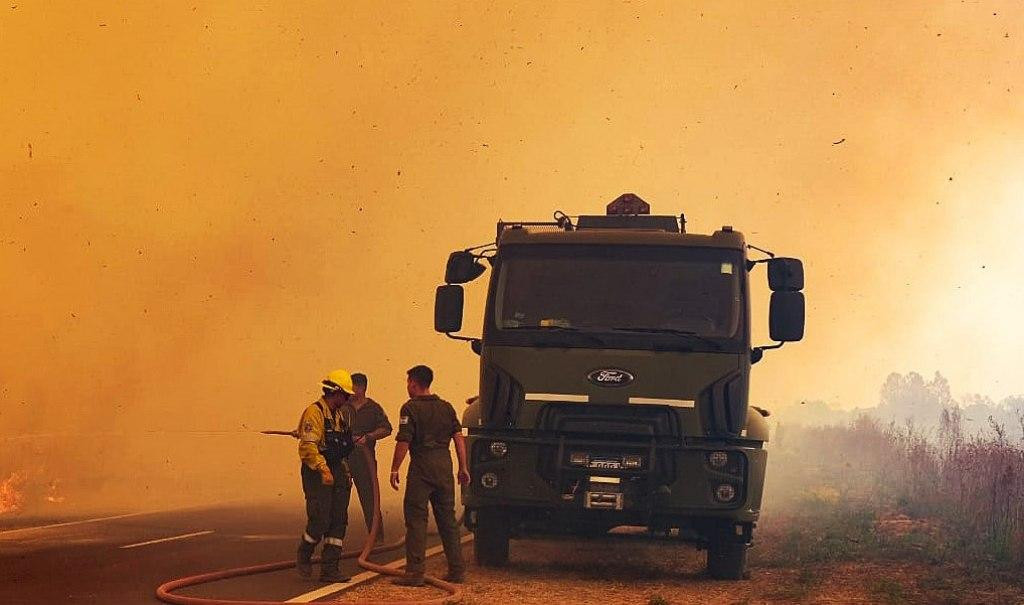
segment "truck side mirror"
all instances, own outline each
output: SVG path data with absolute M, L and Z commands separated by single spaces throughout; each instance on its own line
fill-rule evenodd
M 485 267 L 478 262 L 478 260 L 472 253 L 464 251 L 459 251 L 451 254 L 448 259 L 445 274 L 445 282 L 448 284 L 461 284 L 471 282 L 478 277 L 485 271 Z
M 798 292 L 804 288 L 804 278 L 802 262 L 798 259 L 778 257 L 768 260 L 768 278 L 770 289 L 774 292 Z
M 464 293 L 462 285 L 448 285 L 438 286 L 435 294 L 434 327 L 435 331 L 447 334 L 460 331 L 462 327 L 464 299 Z
M 769 319 L 770 337 L 773 341 L 784 342 L 794 342 L 803 339 L 805 319 L 805 300 L 803 292 L 777 291 L 772 293 L 770 301 Z

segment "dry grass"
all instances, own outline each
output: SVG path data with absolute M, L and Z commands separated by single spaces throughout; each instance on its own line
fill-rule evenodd
M 514 540 L 510 565 L 502 569 L 479 568 L 471 563 L 464 593 L 467 604 L 632 603 L 642 604 L 707 603 L 726 605 L 785 603 L 955 604 L 960 603 L 1024 603 L 1019 571 L 1024 561 L 1024 450 L 995 429 L 986 437 L 964 437 L 956 413 L 949 413 L 934 436 L 913 428 L 861 418 L 846 426 L 819 428 L 782 428 L 772 446 L 764 514 L 751 555 L 751 579 L 737 582 L 714 581 L 705 576 L 703 554 L 682 543 L 608 540 Z M 439 594 L 431 588 L 410 591 L 381 580 L 341 595 L 338 599 L 403 599 Z M 443 556 L 428 560 L 428 572 L 444 574 Z
M 703 570 L 703 556 L 691 547 L 671 542 L 627 542 L 606 540 L 514 540 L 510 565 L 503 569 L 481 568 L 472 563 L 471 548 L 467 546 L 468 583 L 464 585 L 464 601 L 467 605 L 502 604 L 547 605 L 552 603 L 657 604 L 706 603 L 716 605 L 756 605 L 790 603 L 928 604 L 937 603 L 982 603 L 1001 604 L 1024 602 L 1024 593 L 1007 584 L 978 583 L 962 569 L 934 568 L 924 563 L 886 562 L 836 562 L 795 566 L 763 566 L 755 563 L 749 580 L 731 582 L 708 579 Z M 384 578 L 338 596 L 339 601 L 368 600 L 405 600 L 441 595 L 433 588 L 412 589 L 396 587 Z M 443 574 L 446 568 L 443 556 L 428 559 L 428 573 Z
M 789 560 L 842 560 L 871 554 L 913 556 L 927 561 L 957 564 L 977 569 L 1016 572 L 1024 565 L 1024 451 L 1019 444 L 1011 443 L 997 426 L 986 436 L 964 437 L 958 412 L 945 412 L 937 435 L 927 435 L 911 426 L 885 425 L 864 416 L 847 426 L 808 428 L 780 427 L 779 442 L 772 448 L 766 511 L 767 526 L 799 528 L 803 531 L 782 531 L 778 538 L 791 546 L 779 554 Z

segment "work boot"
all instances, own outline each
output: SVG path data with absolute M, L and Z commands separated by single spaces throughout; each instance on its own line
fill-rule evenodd
M 461 570 L 457 571 L 450 570 L 442 579 L 446 582 L 457 584 L 461 584 L 465 582 L 465 572 Z
M 315 548 L 316 544 L 311 544 L 302 538 L 298 547 L 296 559 L 296 569 L 300 577 L 307 579 L 312 577 L 312 567 L 311 558 Z
M 419 587 L 424 586 L 425 582 L 422 575 L 409 574 L 405 574 L 402 576 L 392 579 L 392 583 L 400 586 Z
M 333 583 L 341 583 L 350 581 L 350 577 L 342 573 L 339 568 L 340 558 L 342 551 L 340 547 L 330 544 L 325 544 L 321 556 L 321 572 L 319 580 L 322 582 Z

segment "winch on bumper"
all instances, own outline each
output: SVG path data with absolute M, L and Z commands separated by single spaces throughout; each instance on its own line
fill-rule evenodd
M 466 525 L 473 529 L 476 510 L 500 507 L 513 530 L 528 533 L 531 526 L 566 532 L 580 525 L 640 525 L 655 529 L 688 528 L 707 520 L 727 521 L 743 527 L 741 533 L 749 542 L 749 532 L 759 513 L 762 485 L 750 484 L 750 477 L 763 477 L 766 455 L 759 442 L 662 439 L 595 439 L 591 436 L 577 438 L 476 429 L 469 436 L 472 482 L 463 489 L 463 502 L 466 507 Z

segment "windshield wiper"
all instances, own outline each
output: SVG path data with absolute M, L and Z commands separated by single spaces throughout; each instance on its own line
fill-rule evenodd
M 688 337 L 708 345 L 712 347 L 716 350 L 723 350 L 720 343 L 708 337 L 701 335 L 694 331 L 669 328 L 654 328 L 632 327 L 614 327 L 610 329 L 615 331 L 641 333 L 670 334 Z
M 602 346 L 606 345 L 605 341 L 593 334 L 588 330 L 582 330 L 576 327 L 560 325 L 522 325 L 520 326 L 510 326 L 502 328 L 504 330 L 540 330 L 559 331 L 580 333 L 589 339 L 593 342 Z

